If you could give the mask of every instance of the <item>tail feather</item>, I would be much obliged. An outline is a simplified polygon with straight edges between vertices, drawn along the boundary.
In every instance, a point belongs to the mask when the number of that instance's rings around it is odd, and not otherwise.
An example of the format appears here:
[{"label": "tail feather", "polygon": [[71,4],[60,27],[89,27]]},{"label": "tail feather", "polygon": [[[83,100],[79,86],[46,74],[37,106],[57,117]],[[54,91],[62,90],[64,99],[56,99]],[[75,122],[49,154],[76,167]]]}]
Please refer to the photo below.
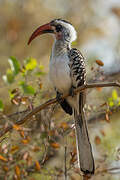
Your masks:
[{"label": "tail feather", "polygon": [[79,94],[79,110],[75,110],[74,108],[74,115],[76,131],[77,146],[78,156],[79,163],[81,171],[85,174],[94,174],[94,160],[92,152],[92,148],[90,143],[88,133],[87,126],[85,118],[84,109],[84,101],[85,95],[83,92]]}]

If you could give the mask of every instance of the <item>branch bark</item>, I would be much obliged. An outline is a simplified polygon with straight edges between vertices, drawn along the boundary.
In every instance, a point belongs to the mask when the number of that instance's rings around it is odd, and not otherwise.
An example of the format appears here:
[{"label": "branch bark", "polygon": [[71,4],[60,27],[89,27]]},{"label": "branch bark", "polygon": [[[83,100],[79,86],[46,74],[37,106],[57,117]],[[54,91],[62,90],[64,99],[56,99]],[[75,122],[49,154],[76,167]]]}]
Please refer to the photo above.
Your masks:
[{"label": "branch bark", "polygon": [[[48,101],[41,105],[40,105],[32,110],[31,112],[26,115],[20,120],[15,123],[17,125],[21,125],[23,124],[28,120],[34,115],[43,109],[44,109],[48,106],[52,104],[53,104],[57,103],[57,99],[55,98],[49,100]],[[80,87],[74,90],[74,92],[75,94],[79,92],[83,91],[87,89],[101,87],[119,87],[120,89],[120,83],[118,82],[111,82],[107,83],[101,83],[87,84],[83,85]],[[11,130],[13,129],[13,125],[9,125],[9,126],[0,132],[0,137],[1,137]],[[70,95],[68,94],[64,94],[66,95],[63,95],[61,99],[64,99]]]},{"label": "branch bark", "polygon": [[67,159],[67,146],[65,145],[64,149],[65,147],[64,152],[65,150],[64,155],[64,179],[67,180],[67,161],[66,163]]}]

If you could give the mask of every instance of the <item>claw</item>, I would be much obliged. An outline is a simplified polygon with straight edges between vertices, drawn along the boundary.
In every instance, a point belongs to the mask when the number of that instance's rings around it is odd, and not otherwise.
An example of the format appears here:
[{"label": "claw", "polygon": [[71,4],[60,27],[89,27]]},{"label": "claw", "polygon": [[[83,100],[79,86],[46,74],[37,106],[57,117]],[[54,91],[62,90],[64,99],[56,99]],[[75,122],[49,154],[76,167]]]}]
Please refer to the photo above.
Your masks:
[{"label": "claw", "polygon": [[70,96],[74,97],[75,93],[74,91],[75,87],[73,85],[70,89],[69,94]]},{"label": "claw", "polygon": [[59,103],[61,103],[63,101],[62,97],[63,95],[64,94],[57,91],[56,98]]}]

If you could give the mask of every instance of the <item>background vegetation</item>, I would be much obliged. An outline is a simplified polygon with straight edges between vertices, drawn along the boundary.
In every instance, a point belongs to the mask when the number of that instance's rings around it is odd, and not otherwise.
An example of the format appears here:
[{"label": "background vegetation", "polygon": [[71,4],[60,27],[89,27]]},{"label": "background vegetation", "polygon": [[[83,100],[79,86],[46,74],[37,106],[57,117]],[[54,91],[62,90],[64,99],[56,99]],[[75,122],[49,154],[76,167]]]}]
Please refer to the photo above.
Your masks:
[{"label": "background vegetation", "polygon": [[[56,179],[60,180],[64,178],[66,171],[68,179],[72,180],[81,178],[77,162],[74,126],[72,118],[64,113],[58,104],[49,106],[31,118],[21,126],[15,124],[20,120],[35,107],[43,103],[56,95],[48,80],[49,58],[53,41],[52,36],[45,35],[37,39],[28,47],[27,42],[31,34],[38,26],[48,22],[55,18],[62,18],[71,22],[75,27],[78,33],[78,37],[72,46],[79,49],[86,58],[87,78],[89,83],[95,82],[112,81],[119,81],[120,69],[120,0],[111,0],[107,1],[101,0],[73,0],[64,0],[58,1],[52,0],[20,0],[0,0],[0,135],[10,125],[14,128],[0,138],[0,180],[21,180]],[[88,121],[89,132],[94,154],[96,167],[95,175],[90,180],[120,180],[120,120],[120,90],[116,88],[98,88],[87,91],[86,117]]]}]

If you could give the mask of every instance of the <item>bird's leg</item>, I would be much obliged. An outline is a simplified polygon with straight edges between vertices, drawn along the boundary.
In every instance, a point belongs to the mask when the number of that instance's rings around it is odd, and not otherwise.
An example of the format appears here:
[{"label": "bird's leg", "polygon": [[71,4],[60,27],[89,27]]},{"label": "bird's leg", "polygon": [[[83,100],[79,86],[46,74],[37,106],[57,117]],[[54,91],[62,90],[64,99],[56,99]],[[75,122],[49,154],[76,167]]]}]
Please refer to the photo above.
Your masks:
[{"label": "bird's leg", "polygon": [[69,95],[73,97],[74,97],[75,93],[74,91],[75,87],[73,86],[72,85],[69,91]]},{"label": "bird's leg", "polygon": [[64,94],[57,91],[56,94],[56,98],[59,103],[61,103],[63,101],[62,97],[63,95]]}]

